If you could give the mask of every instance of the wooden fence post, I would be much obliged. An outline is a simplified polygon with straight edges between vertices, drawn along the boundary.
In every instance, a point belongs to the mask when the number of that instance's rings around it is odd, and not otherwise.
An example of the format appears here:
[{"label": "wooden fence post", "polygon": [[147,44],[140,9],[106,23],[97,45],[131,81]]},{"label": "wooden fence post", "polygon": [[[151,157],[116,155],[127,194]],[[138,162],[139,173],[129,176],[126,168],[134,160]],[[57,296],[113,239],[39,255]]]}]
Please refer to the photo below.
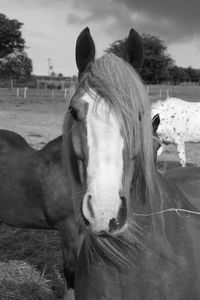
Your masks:
[{"label": "wooden fence post", "polygon": [[68,97],[67,96],[67,93],[68,89],[66,87],[64,90],[64,98]]},{"label": "wooden fence post", "polygon": [[25,87],[24,88],[24,97],[26,100],[27,96],[27,89],[29,88]]}]

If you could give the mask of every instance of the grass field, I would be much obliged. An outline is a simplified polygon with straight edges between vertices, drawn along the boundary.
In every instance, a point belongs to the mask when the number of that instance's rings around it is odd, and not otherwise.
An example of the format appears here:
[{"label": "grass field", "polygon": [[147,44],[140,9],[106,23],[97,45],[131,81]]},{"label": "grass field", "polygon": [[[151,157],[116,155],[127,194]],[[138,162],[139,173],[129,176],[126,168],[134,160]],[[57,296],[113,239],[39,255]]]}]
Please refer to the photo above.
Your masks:
[{"label": "grass field", "polygon": [[[25,300],[62,299],[64,287],[62,264],[62,260],[59,237],[56,231],[28,230],[24,230],[2,225],[0,227],[0,267],[7,265],[5,270],[9,270],[9,277],[6,271],[0,271],[0,300]],[[52,95],[52,90],[27,90],[27,98],[23,98],[23,89],[21,89],[18,98],[16,89],[11,90],[7,89],[0,89],[0,128],[12,130],[24,136],[31,145],[36,148],[40,148],[47,142],[62,133],[62,124],[67,105],[67,100],[64,96],[64,91],[60,90],[55,90]],[[200,101],[200,86],[148,86],[150,100],[154,101],[161,98],[164,100],[169,92],[169,95],[190,101]],[[188,144],[186,148],[186,153],[188,161],[194,163],[199,164],[200,160],[200,145]],[[170,146],[168,151],[162,155],[161,160],[177,160],[176,150],[174,146]],[[27,272],[34,274],[27,277]],[[21,274],[19,277],[19,269]],[[23,274],[22,270],[25,270]]]}]

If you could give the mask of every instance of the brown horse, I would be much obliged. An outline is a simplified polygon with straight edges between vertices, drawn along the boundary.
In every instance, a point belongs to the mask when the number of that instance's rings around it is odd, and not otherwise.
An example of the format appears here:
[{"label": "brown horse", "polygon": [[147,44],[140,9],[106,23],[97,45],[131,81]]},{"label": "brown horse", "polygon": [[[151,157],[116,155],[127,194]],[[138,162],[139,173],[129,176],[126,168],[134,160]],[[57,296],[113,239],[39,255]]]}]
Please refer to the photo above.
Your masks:
[{"label": "brown horse", "polygon": [[0,130],[0,222],[13,226],[24,228],[47,229],[55,229],[59,231],[61,240],[64,264],[64,273],[67,285],[66,295],[66,299],[70,299],[71,289],[74,289],[74,271],[79,239],[79,235],[78,228],[75,221],[73,207],[69,190],[69,180],[63,168],[62,159],[62,135],[51,141],[38,151],[29,146],[24,138],[14,132],[6,130]]},{"label": "brown horse", "polygon": [[[200,299],[200,213],[191,201],[191,189],[187,194],[181,186],[172,178],[159,174],[155,166],[155,157],[153,153],[151,118],[149,103],[144,86],[134,68],[139,69],[143,58],[143,52],[141,38],[137,32],[131,30],[126,42],[124,50],[124,59],[118,58],[112,53],[95,60],[95,46],[88,27],[78,37],[76,47],[76,60],[79,72],[79,84],[75,93],[70,102],[69,111],[66,115],[64,126],[64,146],[65,168],[70,180],[70,192],[73,198],[76,216],[85,233],[85,239],[81,249],[76,270],[75,289],[76,300],[88,300],[113,299],[120,300],[169,299],[175,300]],[[195,185],[193,189],[197,195],[199,189]]]}]

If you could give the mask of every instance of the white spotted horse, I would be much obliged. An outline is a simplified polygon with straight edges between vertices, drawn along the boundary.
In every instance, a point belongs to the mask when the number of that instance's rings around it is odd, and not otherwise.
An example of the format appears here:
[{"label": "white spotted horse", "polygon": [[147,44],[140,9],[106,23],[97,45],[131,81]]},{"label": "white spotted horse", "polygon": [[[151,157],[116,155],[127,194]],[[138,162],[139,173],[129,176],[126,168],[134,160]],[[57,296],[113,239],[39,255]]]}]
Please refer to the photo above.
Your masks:
[{"label": "white spotted horse", "polygon": [[137,72],[143,59],[143,48],[141,39],[138,33],[132,29],[125,43],[123,59],[118,57],[111,53],[95,60],[95,46],[88,27],[80,33],[76,43],[76,61],[79,72],[79,83],[69,105],[69,111],[65,117],[63,134],[64,158],[65,168],[70,180],[70,190],[77,220],[84,231],[84,239],[78,259],[75,278],[75,294],[76,300],[113,300],[141,300],[154,299],[179,300],[200,299],[200,218],[198,208],[191,202],[188,194],[177,181],[158,173],[154,162],[150,106],[145,89]]},{"label": "white spotted horse", "polygon": [[200,102],[192,102],[184,101],[180,99],[176,98],[168,98],[163,101],[158,101],[152,104],[152,117],[159,112],[160,118],[160,124],[157,133],[160,138],[162,145],[158,151],[158,156],[161,154],[165,147],[165,145],[172,144],[170,143],[176,144],[179,158],[182,167],[185,167],[186,165],[185,142],[200,142],[200,121],[199,123],[200,115]]},{"label": "white spotted horse", "polygon": [[63,169],[62,156],[62,136],[51,141],[40,150],[35,150],[27,143],[25,139],[18,134],[14,132],[6,130],[0,130],[0,222],[13,226],[24,228],[43,229],[56,229],[60,233],[64,265],[64,273],[67,285],[66,295],[66,299],[70,299],[74,285],[74,271],[79,239],[79,234],[77,225],[75,220],[73,207],[69,192],[69,181]]}]

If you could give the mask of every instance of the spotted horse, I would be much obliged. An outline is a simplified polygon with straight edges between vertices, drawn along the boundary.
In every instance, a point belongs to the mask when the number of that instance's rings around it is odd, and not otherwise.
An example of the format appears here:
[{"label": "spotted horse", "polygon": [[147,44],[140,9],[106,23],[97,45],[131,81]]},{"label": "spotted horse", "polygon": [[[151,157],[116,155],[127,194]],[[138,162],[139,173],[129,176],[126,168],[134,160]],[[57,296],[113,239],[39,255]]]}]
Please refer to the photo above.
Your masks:
[{"label": "spotted horse", "polygon": [[193,142],[195,143],[200,142],[200,102],[190,102],[182,100],[178,98],[168,98],[163,101],[160,100],[152,104],[151,109],[151,113],[152,117],[159,113],[160,119],[160,124],[157,130],[157,134],[161,140],[162,144],[158,152],[158,156],[160,155],[168,144],[174,144],[176,145],[179,158],[181,166],[185,167],[186,165],[185,142]]}]

